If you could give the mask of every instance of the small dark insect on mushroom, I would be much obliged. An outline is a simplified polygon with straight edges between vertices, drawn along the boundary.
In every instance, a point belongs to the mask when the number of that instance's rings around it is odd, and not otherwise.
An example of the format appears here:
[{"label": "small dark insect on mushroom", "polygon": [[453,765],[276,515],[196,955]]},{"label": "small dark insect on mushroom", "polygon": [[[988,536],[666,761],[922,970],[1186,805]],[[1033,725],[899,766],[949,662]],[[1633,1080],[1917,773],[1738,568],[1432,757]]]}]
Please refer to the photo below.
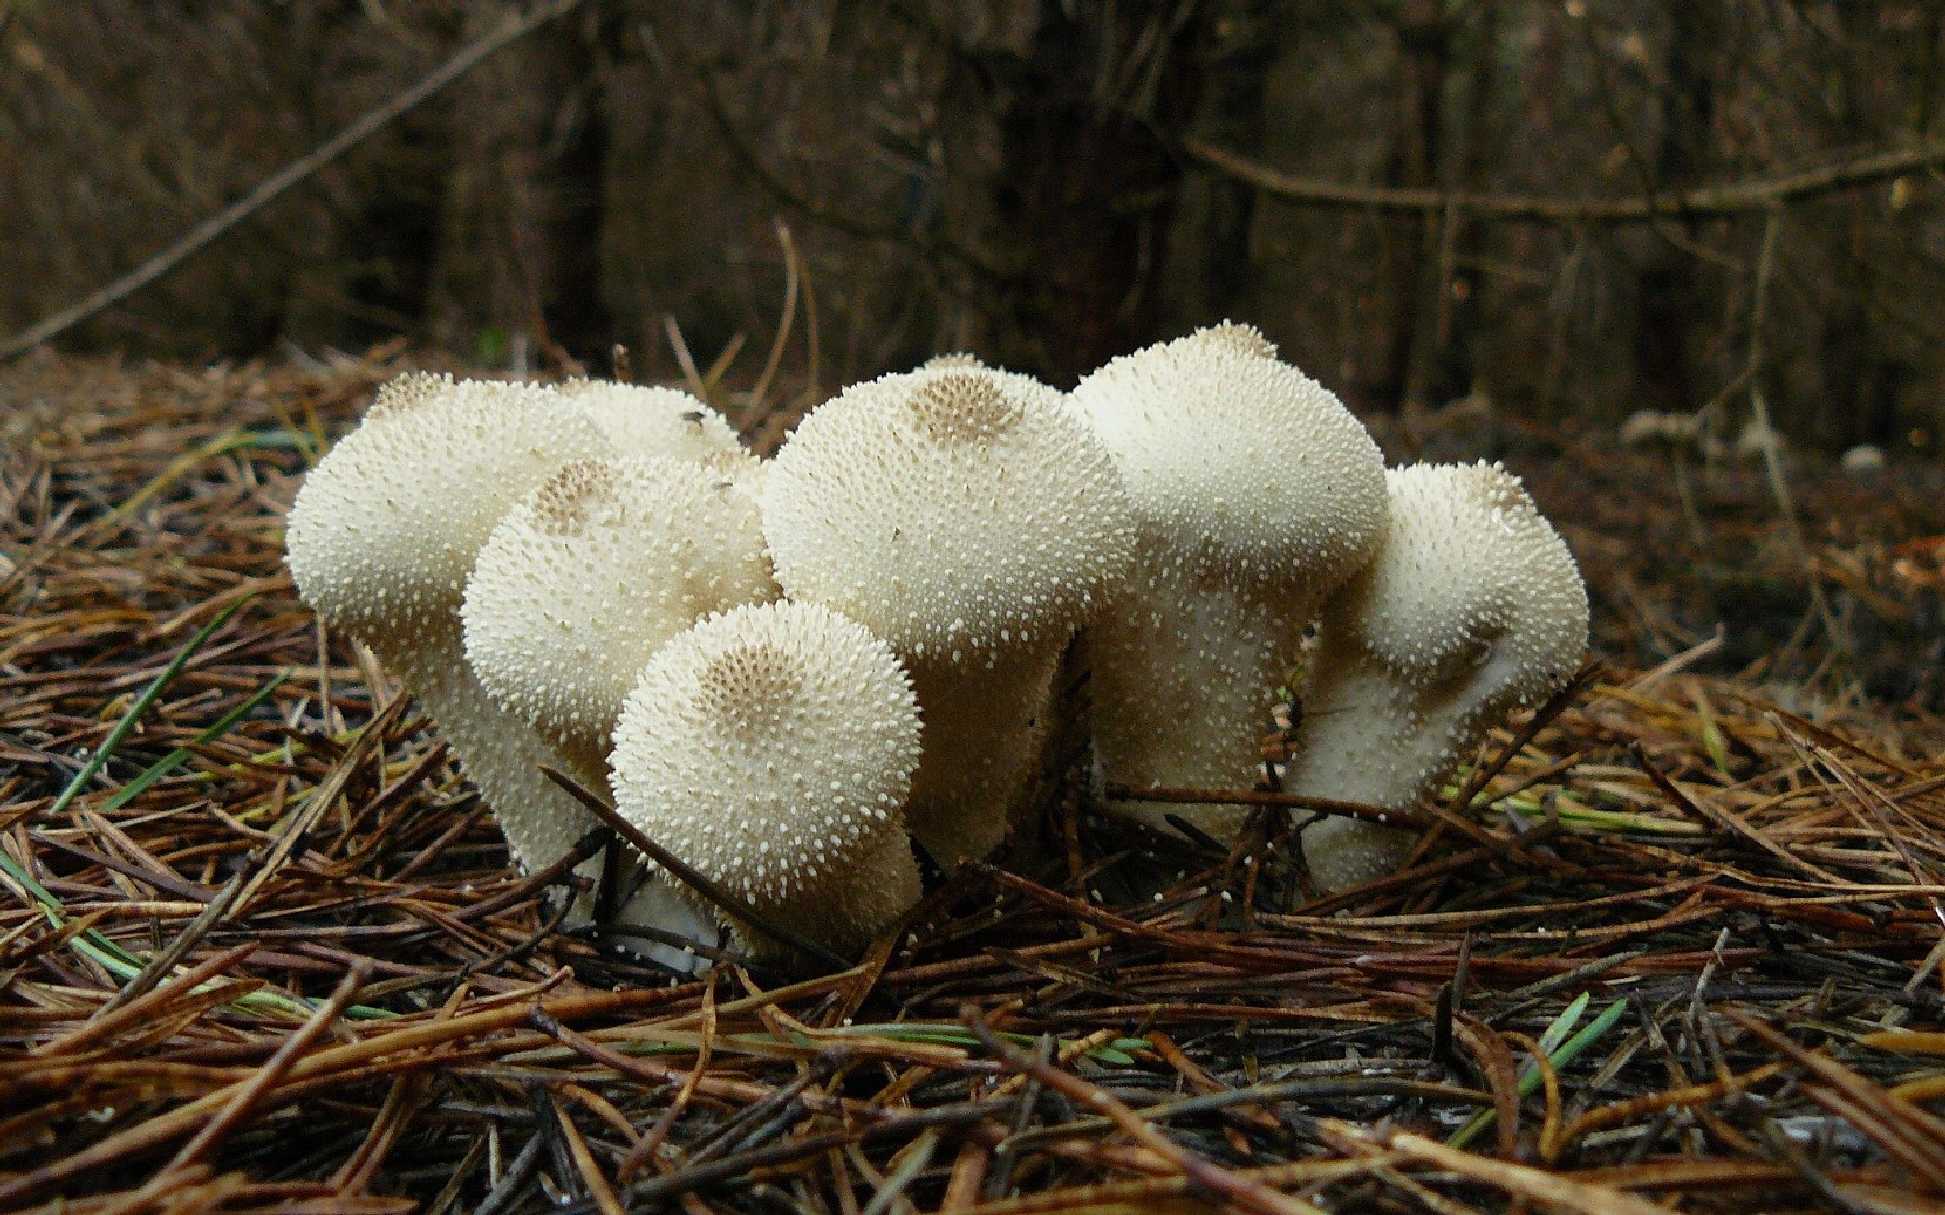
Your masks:
[{"label": "small dark insect on mushroom", "polygon": [[699,426],[706,415],[702,410],[692,410],[683,412],[680,416],[683,420]]}]

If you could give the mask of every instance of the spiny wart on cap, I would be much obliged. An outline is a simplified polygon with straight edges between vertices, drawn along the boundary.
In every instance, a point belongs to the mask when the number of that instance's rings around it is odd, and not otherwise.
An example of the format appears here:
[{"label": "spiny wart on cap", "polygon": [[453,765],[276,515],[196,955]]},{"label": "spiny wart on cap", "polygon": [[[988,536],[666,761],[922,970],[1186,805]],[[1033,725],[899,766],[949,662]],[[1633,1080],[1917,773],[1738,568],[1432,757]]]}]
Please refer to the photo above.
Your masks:
[{"label": "spiny wart on cap", "polygon": [[[841,948],[856,949],[918,897],[918,881],[900,814],[920,752],[919,710],[908,679],[888,645],[854,621],[818,605],[782,602],[739,607],[704,620],[663,646],[646,665],[620,716],[611,762],[617,809],[659,844],[760,911],[806,923],[811,935]],[[849,892],[875,883],[899,897],[874,903]],[[858,918],[861,905],[877,908],[868,920]]]},{"label": "spiny wart on cap", "polygon": [[462,608],[468,660],[495,702],[536,726],[585,766],[602,772],[620,705],[656,648],[709,612],[777,597],[755,502],[713,465],[755,462],[741,452],[718,452],[703,461],[657,458],[570,461],[503,517],[479,553]]},{"label": "spiny wart on cap", "polygon": [[1227,346],[1238,352],[1248,356],[1272,359],[1278,356],[1278,348],[1255,326],[1245,323],[1230,321],[1224,321],[1201,331],[1204,341]]},{"label": "spiny wart on cap", "polygon": [[[1585,587],[1571,553],[1514,476],[1498,464],[1416,465],[1388,472],[1390,527],[1375,561],[1326,605],[1303,709],[1304,725],[1284,786],[1291,791],[1402,809],[1417,803],[1475,749],[1486,732],[1513,708],[1542,698],[1572,674],[1587,644],[1589,608]],[[1356,884],[1394,868],[1412,843],[1408,833],[1351,820],[1334,819],[1306,828],[1302,844],[1314,877],[1327,891]]]},{"label": "spiny wart on cap", "polygon": [[972,375],[944,375],[918,388],[909,398],[909,407],[928,438],[939,446],[992,444],[999,441],[1021,421],[1025,405],[1020,397],[1009,397],[996,382]]},{"label": "spiny wart on cap", "polygon": [[985,366],[976,355],[969,352],[951,352],[934,356],[921,365],[923,370],[943,370],[977,368]]}]

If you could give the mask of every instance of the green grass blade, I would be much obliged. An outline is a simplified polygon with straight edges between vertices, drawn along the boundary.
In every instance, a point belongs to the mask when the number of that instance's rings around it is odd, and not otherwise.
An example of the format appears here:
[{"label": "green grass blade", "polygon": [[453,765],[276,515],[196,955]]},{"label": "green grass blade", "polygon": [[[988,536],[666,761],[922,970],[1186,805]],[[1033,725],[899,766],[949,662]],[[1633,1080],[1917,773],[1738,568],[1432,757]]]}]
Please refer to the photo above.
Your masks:
[{"label": "green grass blade", "polygon": [[[140,795],[187,760],[194,753],[186,747],[177,747],[127,783],[106,801],[100,809],[105,813],[118,808]],[[280,672],[258,691],[195,736],[192,745],[204,745],[220,737],[270,697],[288,678],[289,672]]]},{"label": "green grass blade", "polygon": [[1542,1052],[1550,1056],[1555,1049],[1568,1035],[1583,1015],[1591,999],[1590,993],[1581,992],[1549,1026],[1539,1039],[1539,1045]]},{"label": "green grass blade", "polygon": [[203,644],[254,596],[245,596],[228,606],[198,631],[170,663],[141,693],[117,722],[103,743],[70,781],[47,812],[47,817],[52,818],[63,812],[99,772],[143,715],[180,673]]},{"label": "green grass blade", "polygon": [[[196,633],[161,673],[146,687],[111,729],[103,744],[70,781],[45,815],[51,819],[67,809],[112,757],[131,730],[201,648],[252,596],[247,596],[226,607]],[[139,974],[145,962],[92,928],[69,944],[78,952],[125,982]],[[64,905],[6,852],[0,849],[0,870],[32,895],[51,924],[57,929],[67,923]],[[276,1012],[301,1018],[310,1015],[317,1003],[261,989],[241,997],[231,1006],[241,1009]],[[110,798],[108,808],[124,804],[188,757],[189,752],[178,747]],[[282,674],[196,736],[199,743],[218,737],[266,699],[287,676]],[[367,1006],[351,1006],[344,1015],[356,1019],[388,1018],[396,1014]]]},{"label": "green grass blade", "polygon": [[[1583,1015],[1591,1000],[1591,994],[1583,991],[1550,1025],[1539,1041],[1543,1053],[1557,1072],[1610,1030],[1625,1010],[1625,1001],[1617,1000],[1602,1011],[1595,1020],[1577,1033],[1568,1036]],[[1447,1146],[1462,1148],[1496,1120],[1496,1110],[1486,1109],[1481,1111],[1447,1139]],[[1517,1081],[1517,1092],[1522,1099],[1531,1094],[1541,1084],[1542,1074],[1537,1063],[1530,1063],[1521,1072]]]}]

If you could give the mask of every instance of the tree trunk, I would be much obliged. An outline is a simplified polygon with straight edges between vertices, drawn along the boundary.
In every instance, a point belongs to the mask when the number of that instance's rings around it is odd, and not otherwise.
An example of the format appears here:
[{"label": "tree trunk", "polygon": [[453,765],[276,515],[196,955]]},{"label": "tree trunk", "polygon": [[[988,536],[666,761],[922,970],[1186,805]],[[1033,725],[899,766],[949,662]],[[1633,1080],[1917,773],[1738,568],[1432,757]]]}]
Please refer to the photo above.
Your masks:
[{"label": "tree trunk", "polygon": [[[1669,6],[1671,26],[1666,72],[1667,83],[1660,96],[1661,137],[1652,172],[1654,189],[1666,192],[1694,184],[1707,170],[1712,158],[1717,56],[1723,24],[1719,0],[1695,0]],[[1644,405],[1665,410],[1694,410],[1705,397],[1696,391],[1697,375],[1689,347],[1715,318],[1702,297],[1693,257],[1664,240],[1640,270],[1637,282],[1639,310],[1633,345]],[[1692,238],[1694,225],[1683,219],[1682,224]]]},{"label": "tree trunk", "polygon": [[[607,141],[599,87],[584,26],[562,21],[498,53],[456,86],[450,110],[453,167],[440,220],[439,245],[431,293],[431,329],[438,344],[487,362],[501,362],[522,339],[549,353],[571,352],[584,358],[605,350],[613,335],[598,289],[598,254]],[[471,39],[506,19],[508,8],[495,4],[470,9],[460,38]]]},{"label": "tree trunk", "polygon": [[[1165,282],[1169,328],[1173,332],[1226,319],[1245,320],[1255,276],[1250,247],[1259,191],[1228,175],[1200,172],[1185,182],[1170,250],[1172,265]],[[1275,6],[1267,0],[1218,0],[1203,27],[1205,37],[1195,50],[1197,76],[1207,82],[1197,133],[1222,147],[1262,148],[1266,135],[1265,98],[1267,72],[1277,50]]]},{"label": "tree trunk", "polygon": [[[1444,255],[1434,274],[1433,289],[1437,295],[1425,394],[1434,404],[1465,396],[1474,388],[1474,336],[1483,310],[1482,280],[1476,265],[1485,247],[1489,227],[1456,213],[1451,218],[1458,230],[1441,234],[1441,244],[1450,250],[1449,265]],[[1453,141],[1457,146],[1454,169],[1446,178],[1450,188],[1466,191],[1485,190],[1496,147],[1490,135],[1496,89],[1501,5],[1481,5],[1472,38],[1469,90],[1460,126]]]},{"label": "tree trunk", "polygon": [[1096,366],[1147,341],[1159,327],[1166,239],[1180,190],[1180,169],[1170,150],[1176,124],[1193,111],[1195,75],[1187,49],[1196,27],[1174,10],[1158,13],[1145,6],[1106,6],[1096,11],[1049,1],[1038,6],[1021,81],[1002,98],[996,207],[1000,263],[1012,278],[1011,324],[996,335],[996,357],[1065,386]]},{"label": "tree trunk", "polygon": [[[1439,0],[1405,0],[1396,19],[1400,71],[1397,120],[1388,176],[1391,185],[1417,189],[1435,184],[1440,163],[1444,88],[1450,60],[1450,30]],[[1423,405],[1430,382],[1435,342],[1436,286],[1440,216],[1411,217],[1394,223],[1389,259],[1393,320],[1383,377],[1374,394],[1378,402],[1396,407],[1408,401]]]}]

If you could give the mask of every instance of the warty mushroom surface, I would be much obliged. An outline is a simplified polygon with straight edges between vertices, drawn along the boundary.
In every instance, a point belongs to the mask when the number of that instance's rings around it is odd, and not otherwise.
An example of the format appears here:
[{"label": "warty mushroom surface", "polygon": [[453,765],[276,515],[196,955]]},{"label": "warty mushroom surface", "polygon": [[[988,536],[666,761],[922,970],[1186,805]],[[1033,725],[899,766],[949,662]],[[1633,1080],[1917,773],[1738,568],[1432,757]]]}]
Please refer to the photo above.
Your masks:
[{"label": "warty mushroom surface", "polygon": [[[1084,378],[1067,400],[1110,450],[1132,502],[1139,539],[1135,572],[1082,635],[1092,683],[1097,757],[1110,779],[1135,786],[1251,787],[1262,773],[1260,737],[1268,728],[1276,690],[1296,664],[1298,643],[1323,599],[1370,559],[1384,528],[1383,458],[1366,430],[1330,392],[1276,356],[1275,348],[1252,327],[1227,322],[1117,359]],[[1217,838],[1233,837],[1246,815],[1245,807],[1224,804],[1190,811],[1196,825]],[[1115,812],[1170,832],[1161,808],[1132,801],[1109,804]]]},{"label": "warty mushroom surface", "polygon": [[[1497,464],[1465,465],[1412,465],[1387,473],[1390,525],[1375,561],[1326,604],[1302,705],[1302,724],[1283,786],[1291,792],[1405,810],[1436,787],[1514,707],[1540,699],[1573,673],[1587,644],[1590,604],[1574,558],[1517,479]],[[1335,817],[1308,826],[1300,838],[1313,878],[1327,891],[1353,886],[1397,867],[1414,841],[1411,832]]]},{"label": "warty mushroom surface", "polygon": [[1133,552],[1126,497],[1105,450],[1059,403],[1059,393],[1026,377],[956,362],[856,384],[809,415],[773,459],[763,499],[764,527],[780,583],[790,598],[837,608],[888,641],[910,671],[926,721],[926,745],[908,813],[913,834],[942,865],[987,853],[1001,841],[1037,757],[1051,680],[1073,631],[1126,571]]},{"label": "warty mushroom surface", "polygon": [[[655,842],[765,915],[781,918],[840,951],[856,951],[917,901],[920,881],[901,813],[920,754],[921,725],[912,685],[889,646],[855,621],[820,605],[778,602],[743,606],[709,617],[665,644],[651,658],[622,709],[611,760],[617,809]],[[781,947],[737,923],[737,934],[759,954]]]}]

